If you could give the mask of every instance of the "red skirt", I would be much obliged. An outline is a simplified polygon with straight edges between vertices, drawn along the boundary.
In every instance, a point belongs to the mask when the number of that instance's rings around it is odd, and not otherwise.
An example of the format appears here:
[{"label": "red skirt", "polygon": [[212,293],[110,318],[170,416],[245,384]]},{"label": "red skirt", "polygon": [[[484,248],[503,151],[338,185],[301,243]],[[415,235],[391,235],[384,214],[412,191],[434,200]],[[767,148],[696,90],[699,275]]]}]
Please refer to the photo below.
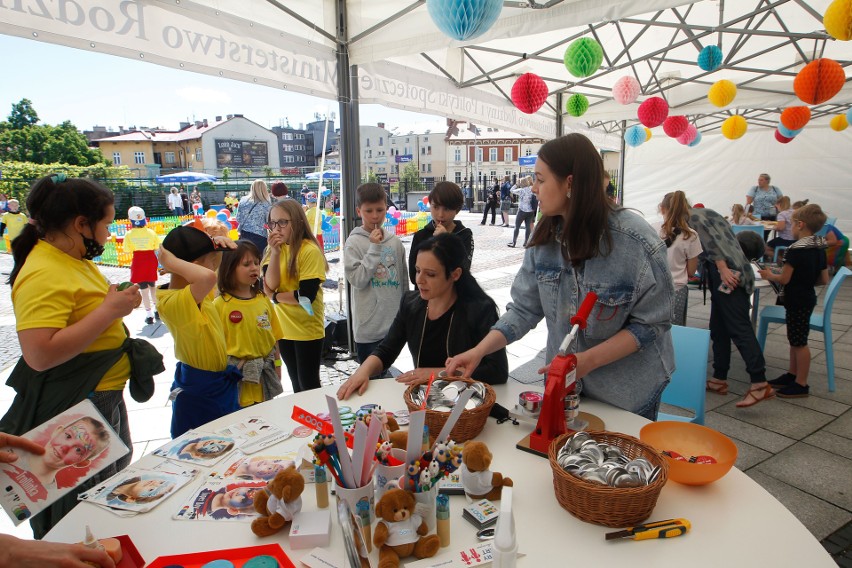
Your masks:
[{"label": "red skirt", "polygon": [[147,250],[145,251],[134,251],[131,267],[130,281],[136,284],[146,282],[156,282],[158,279],[158,260],[154,250]]}]

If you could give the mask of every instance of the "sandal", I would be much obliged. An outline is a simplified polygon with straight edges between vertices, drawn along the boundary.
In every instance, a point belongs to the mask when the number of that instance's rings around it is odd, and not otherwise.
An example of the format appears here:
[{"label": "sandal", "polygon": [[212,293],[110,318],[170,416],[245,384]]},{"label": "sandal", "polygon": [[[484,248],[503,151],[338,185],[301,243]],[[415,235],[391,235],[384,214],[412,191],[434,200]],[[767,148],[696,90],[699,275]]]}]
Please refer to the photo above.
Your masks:
[{"label": "sandal", "polygon": [[728,385],[727,381],[722,380],[714,378],[706,381],[706,391],[721,395],[728,395]]},{"label": "sandal", "polygon": [[743,408],[753,406],[758,403],[764,401],[774,398],[776,396],[772,386],[767,383],[763,386],[749,388],[743,400],[735,404],[737,408]]}]

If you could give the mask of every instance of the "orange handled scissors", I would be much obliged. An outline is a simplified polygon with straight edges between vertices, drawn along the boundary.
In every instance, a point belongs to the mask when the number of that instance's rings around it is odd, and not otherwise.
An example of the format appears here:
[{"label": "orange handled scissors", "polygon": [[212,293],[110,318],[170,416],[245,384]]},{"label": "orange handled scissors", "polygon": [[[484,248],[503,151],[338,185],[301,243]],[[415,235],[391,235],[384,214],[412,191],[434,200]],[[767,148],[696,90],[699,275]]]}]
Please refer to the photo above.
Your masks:
[{"label": "orange handled scissors", "polygon": [[683,535],[691,529],[691,524],[687,519],[681,518],[667,520],[643,524],[620,531],[612,532],[605,535],[606,540],[610,540],[624,538],[630,538],[634,540],[640,540],[677,537]]}]

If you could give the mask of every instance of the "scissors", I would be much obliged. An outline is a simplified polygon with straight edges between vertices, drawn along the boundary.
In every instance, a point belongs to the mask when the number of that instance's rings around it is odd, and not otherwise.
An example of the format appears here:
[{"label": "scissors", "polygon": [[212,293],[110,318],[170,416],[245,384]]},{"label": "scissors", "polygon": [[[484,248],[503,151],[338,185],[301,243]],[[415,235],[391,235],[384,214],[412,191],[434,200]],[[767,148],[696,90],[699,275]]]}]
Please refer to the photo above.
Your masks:
[{"label": "scissors", "polygon": [[680,518],[666,520],[639,525],[619,531],[608,533],[605,536],[606,540],[610,540],[624,538],[630,538],[634,540],[641,540],[663,538],[670,538],[683,535],[691,529],[691,523],[686,519]]}]

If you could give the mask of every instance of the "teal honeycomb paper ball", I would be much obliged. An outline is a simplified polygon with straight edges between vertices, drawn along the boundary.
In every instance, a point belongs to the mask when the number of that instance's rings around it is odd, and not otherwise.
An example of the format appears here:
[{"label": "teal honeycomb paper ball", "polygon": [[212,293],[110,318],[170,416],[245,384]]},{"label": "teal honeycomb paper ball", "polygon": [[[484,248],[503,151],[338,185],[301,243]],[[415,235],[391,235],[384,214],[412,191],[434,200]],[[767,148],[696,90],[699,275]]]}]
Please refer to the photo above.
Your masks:
[{"label": "teal honeycomb paper ball", "polygon": [[697,63],[702,70],[710,72],[716,70],[721,66],[723,59],[722,49],[715,45],[708,45],[702,49],[698,56]]},{"label": "teal honeycomb paper ball", "polygon": [[570,115],[576,117],[580,117],[588,110],[589,102],[586,96],[582,94],[574,94],[566,101],[566,112]]},{"label": "teal honeycomb paper ball", "polygon": [[499,17],[503,4],[503,0],[427,0],[427,9],[430,16],[441,32],[453,39],[462,41],[475,38],[487,32]]},{"label": "teal honeycomb paper ball", "polygon": [[569,45],[564,54],[564,63],[569,73],[576,77],[587,77],[593,74],[600,68],[603,58],[603,50],[598,42],[590,38],[580,38]]}]

